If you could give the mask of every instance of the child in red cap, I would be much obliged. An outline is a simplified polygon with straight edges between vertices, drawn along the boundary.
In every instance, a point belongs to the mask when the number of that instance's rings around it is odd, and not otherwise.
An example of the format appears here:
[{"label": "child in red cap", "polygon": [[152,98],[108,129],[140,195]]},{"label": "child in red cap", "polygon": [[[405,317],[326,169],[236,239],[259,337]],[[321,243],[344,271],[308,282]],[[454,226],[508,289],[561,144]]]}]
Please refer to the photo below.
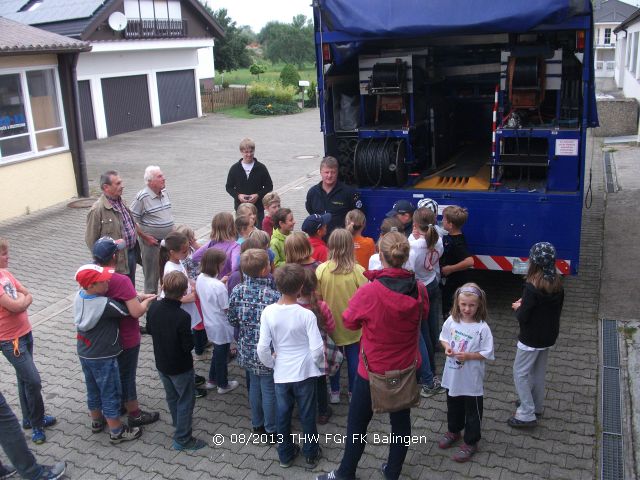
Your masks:
[{"label": "child in red cap", "polygon": [[100,433],[108,423],[110,431],[110,443],[115,444],[139,438],[142,433],[141,428],[124,425],[120,419],[121,391],[117,357],[122,351],[119,339],[119,320],[129,314],[125,306],[104,296],[108,288],[108,283],[114,273],[114,269],[91,264],[80,266],[75,277],[81,288],[77,294],[73,305],[74,321],[77,331],[77,351],[85,378],[88,407],[90,411],[92,433]]}]

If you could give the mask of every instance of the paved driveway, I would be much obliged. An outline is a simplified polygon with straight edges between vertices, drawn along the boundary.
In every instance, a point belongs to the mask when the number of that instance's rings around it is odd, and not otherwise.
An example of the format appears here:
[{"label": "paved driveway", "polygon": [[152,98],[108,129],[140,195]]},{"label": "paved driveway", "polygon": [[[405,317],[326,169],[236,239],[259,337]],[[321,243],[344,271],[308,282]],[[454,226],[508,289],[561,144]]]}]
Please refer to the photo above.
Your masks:
[{"label": "paved driveway", "polygon": [[[35,300],[30,312],[36,341],[35,358],[41,372],[48,411],[58,416],[59,424],[48,430],[48,442],[32,448],[41,461],[68,460],[70,478],[104,479],[273,478],[314,478],[313,473],[295,466],[287,472],[279,467],[275,448],[242,444],[238,435],[250,432],[248,400],[244,386],[223,397],[213,393],[197,402],[194,417],[195,435],[212,442],[210,447],[192,454],[170,450],[172,431],[161,385],[155,371],[150,338],[143,337],[138,379],[138,396],[144,408],[161,410],[162,421],[148,427],[139,441],[112,447],[106,435],[92,435],[89,429],[81,371],[75,353],[75,342],[69,300],[75,290],[73,272],[90,257],[83,241],[85,211],[60,205],[41,212],[0,224],[0,234],[11,239],[11,270],[34,294]],[[567,292],[559,342],[550,357],[546,411],[539,427],[529,432],[514,431],[504,423],[513,411],[514,394],[511,376],[517,326],[509,307],[520,292],[520,280],[509,274],[489,274],[478,278],[490,300],[490,325],[495,336],[496,360],[488,365],[485,386],[485,413],[480,450],[472,463],[460,465],[449,460],[452,452],[440,451],[434,443],[446,429],[446,408],[444,395],[425,400],[411,413],[417,443],[410,448],[403,475],[411,479],[492,478],[593,478],[595,474],[596,367],[598,347],[596,314],[602,239],[602,181],[597,167],[593,209],[585,212],[580,277],[566,279]],[[303,202],[307,188],[318,180],[316,174],[323,145],[316,111],[293,116],[242,121],[217,115],[92,142],[86,145],[89,173],[95,192],[99,173],[112,167],[120,171],[126,184],[125,197],[129,201],[143,185],[142,177],[145,165],[158,164],[164,169],[177,221],[205,231],[213,213],[233,207],[223,187],[229,165],[239,158],[237,144],[246,135],[257,141],[256,157],[267,164],[277,189],[282,190],[283,205],[292,207],[299,226],[305,214]],[[316,470],[331,469],[341,459],[342,445],[336,441],[346,432],[347,404],[340,404],[328,425],[319,427],[325,458]],[[359,478],[380,478],[377,470],[386,457],[386,445],[370,444],[360,464]],[[0,360],[1,387],[15,411],[19,412],[12,371],[6,360]],[[369,432],[387,433],[389,429],[386,416],[375,416]],[[230,375],[244,383],[242,371],[233,364]],[[212,445],[216,433],[224,437],[222,445]],[[208,366],[199,361],[197,371],[204,375]]]}]

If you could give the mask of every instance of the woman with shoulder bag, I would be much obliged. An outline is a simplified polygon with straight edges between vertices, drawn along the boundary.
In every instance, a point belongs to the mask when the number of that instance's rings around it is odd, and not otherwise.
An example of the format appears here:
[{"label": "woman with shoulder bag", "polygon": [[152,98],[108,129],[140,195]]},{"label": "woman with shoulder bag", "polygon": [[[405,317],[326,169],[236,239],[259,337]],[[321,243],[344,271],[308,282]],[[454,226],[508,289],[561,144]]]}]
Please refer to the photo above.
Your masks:
[{"label": "woman with shoulder bag", "polygon": [[397,232],[391,232],[381,239],[379,248],[383,269],[364,272],[370,282],[357,290],[343,314],[344,326],[350,329],[362,329],[360,360],[349,409],[345,450],[339,469],[317,476],[317,480],[354,480],[358,463],[365,449],[365,435],[373,413],[390,412],[391,434],[388,460],[381,467],[385,479],[398,479],[408,450],[408,439],[411,435],[410,408],[418,405],[420,399],[416,379],[416,367],[421,361],[418,346],[419,322],[428,315],[429,308],[428,295],[424,286],[415,280],[413,273],[401,268],[409,256],[410,246],[405,236]]}]

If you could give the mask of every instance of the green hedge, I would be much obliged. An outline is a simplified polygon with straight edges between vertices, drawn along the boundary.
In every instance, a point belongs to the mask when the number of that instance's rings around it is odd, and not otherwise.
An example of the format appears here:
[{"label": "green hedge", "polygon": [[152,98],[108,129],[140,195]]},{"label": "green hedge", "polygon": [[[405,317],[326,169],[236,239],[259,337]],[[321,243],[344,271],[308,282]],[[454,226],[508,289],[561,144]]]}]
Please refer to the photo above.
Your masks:
[{"label": "green hedge", "polygon": [[249,112],[255,115],[280,115],[297,113],[301,111],[297,104],[295,97],[296,89],[275,84],[255,83],[250,87],[249,98],[247,104]]}]

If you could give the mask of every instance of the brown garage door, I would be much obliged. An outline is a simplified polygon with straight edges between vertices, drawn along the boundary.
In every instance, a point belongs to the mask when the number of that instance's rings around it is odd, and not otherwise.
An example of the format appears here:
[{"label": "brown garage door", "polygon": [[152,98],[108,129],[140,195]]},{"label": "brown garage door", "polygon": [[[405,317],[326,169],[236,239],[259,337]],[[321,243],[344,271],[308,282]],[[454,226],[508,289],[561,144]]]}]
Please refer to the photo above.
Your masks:
[{"label": "brown garage door", "polygon": [[101,80],[108,136],[152,127],[147,80],[147,75],[130,76],[106,78]]},{"label": "brown garage door", "polygon": [[157,72],[157,79],[158,91],[161,119],[161,123],[163,124],[197,117],[196,92],[195,89],[194,70],[183,70],[181,71]]}]

